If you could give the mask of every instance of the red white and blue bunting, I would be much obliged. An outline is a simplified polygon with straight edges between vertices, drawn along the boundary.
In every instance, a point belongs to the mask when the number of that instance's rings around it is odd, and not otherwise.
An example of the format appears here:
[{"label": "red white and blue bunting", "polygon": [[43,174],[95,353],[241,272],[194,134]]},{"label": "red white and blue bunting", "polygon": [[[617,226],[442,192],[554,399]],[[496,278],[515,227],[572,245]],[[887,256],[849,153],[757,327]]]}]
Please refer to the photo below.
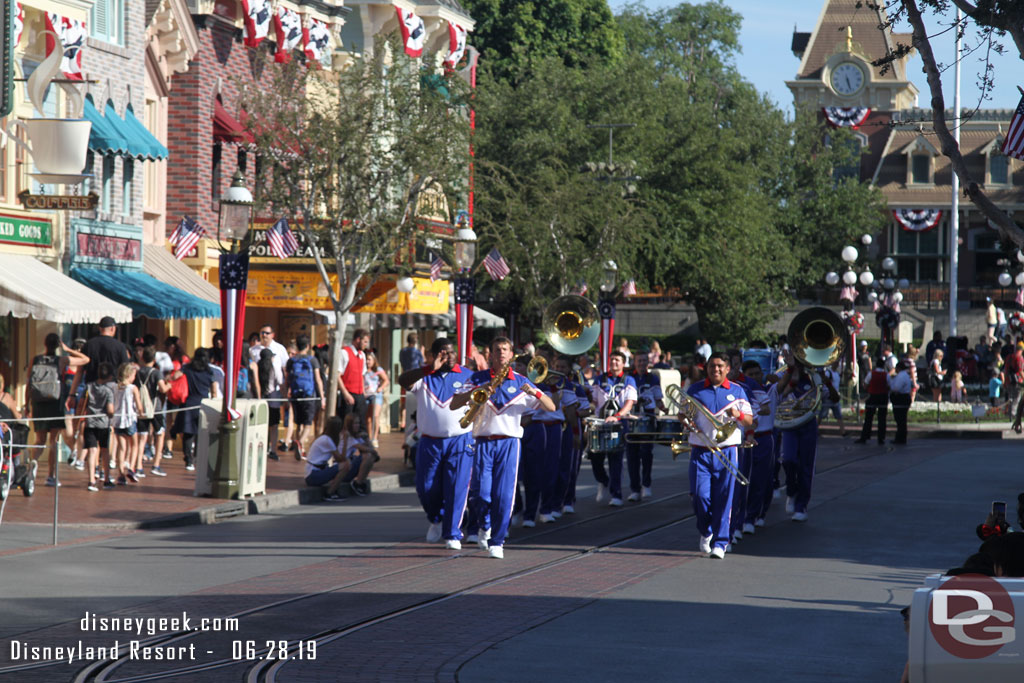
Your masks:
[{"label": "red white and blue bunting", "polygon": [[473,350],[473,341],[475,282],[471,277],[459,277],[454,283],[456,323],[456,333],[458,364],[465,365],[472,356]]},{"label": "red white and blue bunting", "polygon": [[12,36],[12,47],[16,47],[18,44],[24,28],[24,8],[20,2],[16,4],[16,8],[13,19]]},{"label": "red white and blue bunting", "polygon": [[[51,31],[58,36],[62,44],[63,56],[61,63],[61,69],[65,77],[70,80],[83,80],[82,69],[82,52],[87,34],[85,22],[72,19],[53,13],[46,13],[45,18],[46,30]],[[46,34],[46,56],[49,56],[56,47],[56,43],[51,35]]]},{"label": "red white and blue bunting", "polygon": [[279,5],[273,17],[275,31],[277,42],[277,49],[275,53],[275,62],[286,63],[291,60],[291,52],[302,43],[304,35],[302,24],[302,19],[298,12]]},{"label": "red white and blue bunting", "polygon": [[303,35],[304,51],[310,62],[309,66],[318,65],[324,57],[327,52],[330,36],[329,32],[325,23],[314,18],[310,18],[308,27],[303,29]]},{"label": "red white and blue bunting", "polygon": [[829,124],[837,128],[850,128],[857,129],[865,122],[871,112],[870,108],[866,107],[833,107],[823,107],[824,115]]},{"label": "red white and blue bunting", "polygon": [[922,232],[930,230],[940,222],[943,215],[943,211],[939,209],[897,209],[892,211],[894,217],[904,230],[912,232]]},{"label": "red white and blue bunting", "polygon": [[467,35],[467,30],[460,26],[449,22],[449,53],[445,61],[445,65],[453,70],[463,57],[466,49]]},{"label": "red white and blue bunting", "polygon": [[245,46],[256,47],[268,36],[272,17],[272,12],[269,0],[241,0],[244,17],[245,33]]},{"label": "red white and blue bunting", "polygon": [[424,21],[412,11],[395,6],[405,51],[408,56],[418,59],[422,54],[426,35]]}]

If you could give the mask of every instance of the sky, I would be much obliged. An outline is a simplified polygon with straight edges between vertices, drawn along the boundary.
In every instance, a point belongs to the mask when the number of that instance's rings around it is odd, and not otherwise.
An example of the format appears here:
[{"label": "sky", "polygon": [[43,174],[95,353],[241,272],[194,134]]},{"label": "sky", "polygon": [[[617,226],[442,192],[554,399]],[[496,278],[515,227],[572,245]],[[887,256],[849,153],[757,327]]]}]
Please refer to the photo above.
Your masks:
[{"label": "sky", "polygon": [[[784,81],[795,77],[800,62],[789,49],[795,24],[800,32],[812,32],[825,0],[724,0],[726,4],[744,17],[740,36],[742,52],[736,59],[737,69],[747,80],[792,114],[792,96]],[[1003,41],[1006,55],[995,55],[995,90],[991,94],[992,99],[984,102],[981,108],[1014,109],[1021,97],[1016,85],[1024,86],[1024,60],[1020,59],[1011,40],[1007,38]],[[962,63],[961,84],[961,107],[967,109],[977,106],[980,91],[976,84],[981,65],[972,54]],[[918,105],[928,109],[930,97],[920,58],[914,55],[908,65],[908,75],[920,92]],[[954,50],[952,31],[932,40],[933,49],[939,62],[952,65]],[[953,68],[943,74],[944,94],[947,108],[953,106]],[[644,0],[644,4],[651,8],[671,7],[681,3],[676,0]],[[931,35],[937,33],[940,27],[934,16],[925,15]],[[612,0],[610,4],[615,11],[627,3]],[[909,23],[895,28],[899,32],[910,32]]]}]

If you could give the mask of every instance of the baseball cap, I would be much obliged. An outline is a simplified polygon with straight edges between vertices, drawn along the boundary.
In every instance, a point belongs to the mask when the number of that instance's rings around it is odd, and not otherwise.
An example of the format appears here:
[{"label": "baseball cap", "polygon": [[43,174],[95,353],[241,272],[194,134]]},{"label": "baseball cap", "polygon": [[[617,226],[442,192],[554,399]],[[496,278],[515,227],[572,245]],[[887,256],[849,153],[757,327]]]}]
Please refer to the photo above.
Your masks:
[{"label": "baseball cap", "polygon": [[868,342],[863,340],[860,341],[860,346],[864,347],[868,346]]},{"label": "baseball cap", "polygon": [[107,328],[116,326],[116,321],[110,316],[105,316],[100,319],[98,326],[100,328]]}]

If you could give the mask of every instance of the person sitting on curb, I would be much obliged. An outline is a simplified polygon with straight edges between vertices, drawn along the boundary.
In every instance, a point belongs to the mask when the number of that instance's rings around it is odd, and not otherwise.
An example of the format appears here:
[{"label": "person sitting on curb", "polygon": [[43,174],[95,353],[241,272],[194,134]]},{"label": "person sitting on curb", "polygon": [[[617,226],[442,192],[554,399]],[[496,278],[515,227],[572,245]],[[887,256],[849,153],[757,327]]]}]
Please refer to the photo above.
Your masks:
[{"label": "person sitting on curb", "polygon": [[345,479],[350,485],[354,493],[360,496],[365,496],[371,493],[367,478],[374,465],[381,459],[377,450],[370,445],[367,433],[360,429],[356,414],[351,413],[344,418],[344,431],[340,451],[345,454],[350,464],[350,475]]},{"label": "person sitting on curb", "polygon": [[305,469],[305,482],[307,486],[315,487],[320,486],[325,488],[324,500],[333,502],[344,499],[337,491],[341,483],[345,481],[351,469],[350,461],[345,457],[345,452],[341,447],[345,421],[335,415],[326,421],[324,433],[313,442],[307,454]]}]

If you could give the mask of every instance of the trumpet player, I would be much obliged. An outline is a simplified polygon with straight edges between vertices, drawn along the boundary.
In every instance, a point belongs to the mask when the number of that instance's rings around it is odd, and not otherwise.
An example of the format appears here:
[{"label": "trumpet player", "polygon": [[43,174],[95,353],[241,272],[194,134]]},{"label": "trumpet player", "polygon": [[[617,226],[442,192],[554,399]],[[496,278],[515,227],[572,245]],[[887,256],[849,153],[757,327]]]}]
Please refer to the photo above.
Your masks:
[{"label": "trumpet player", "polygon": [[455,356],[452,342],[445,338],[437,338],[430,348],[430,364],[403,373],[398,379],[400,386],[416,397],[417,422],[421,435],[416,452],[416,492],[430,524],[425,540],[432,543],[445,539],[446,547],[454,550],[461,549],[461,521],[467,505],[467,497],[473,465],[471,425],[464,428],[459,423],[467,409],[454,410],[449,407],[456,393],[470,385],[471,373],[455,363]]},{"label": "trumpet player", "polygon": [[[495,389],[481,409],[473,425],[474,449],[474,465],[470,488],[476,495],[477,509],[470,511],[469,531],[477,534],[480,546],[488,551],[490,556],[497,559],[503,558],[503,546],[507,535],[516,489],[523,429],[519,420],[524,413],[539,408],[549,411],[555,411],[555,404],[525,377],[513,371],[510,366],[513,356],[512,342],[507,337],[496,337],[491,344],[491,369],[472,373],[467,391],[456,394],[451,402],[451,410],[459,411],[469,403],[473,389],[494,384]],[[504,377],[496,375],[504,367],[509,367]]]},{"label": "trumpet player", "polygon": [[[695,419],[696,431],[690,432],[689,441],[691,446],[689,470],[690,490],[700,538],[699,549],[715,559],[723,559],[730,540],[730,524],[734,479],[733,472],[737,471],[737,446],[742,442],[742,429],[753,425],[753,412],[745,390],[742,386],[726,379],[730,366],[728,354],[719,352],[711,354],[706,366],[706,380],[691,385],[687,390],[687,394],[702,405],[718,422],[735,421],[740,426],[716,446],[716,429],[712,421],[699,411]],[[717,453],[708,446],[716,448]]]}]

